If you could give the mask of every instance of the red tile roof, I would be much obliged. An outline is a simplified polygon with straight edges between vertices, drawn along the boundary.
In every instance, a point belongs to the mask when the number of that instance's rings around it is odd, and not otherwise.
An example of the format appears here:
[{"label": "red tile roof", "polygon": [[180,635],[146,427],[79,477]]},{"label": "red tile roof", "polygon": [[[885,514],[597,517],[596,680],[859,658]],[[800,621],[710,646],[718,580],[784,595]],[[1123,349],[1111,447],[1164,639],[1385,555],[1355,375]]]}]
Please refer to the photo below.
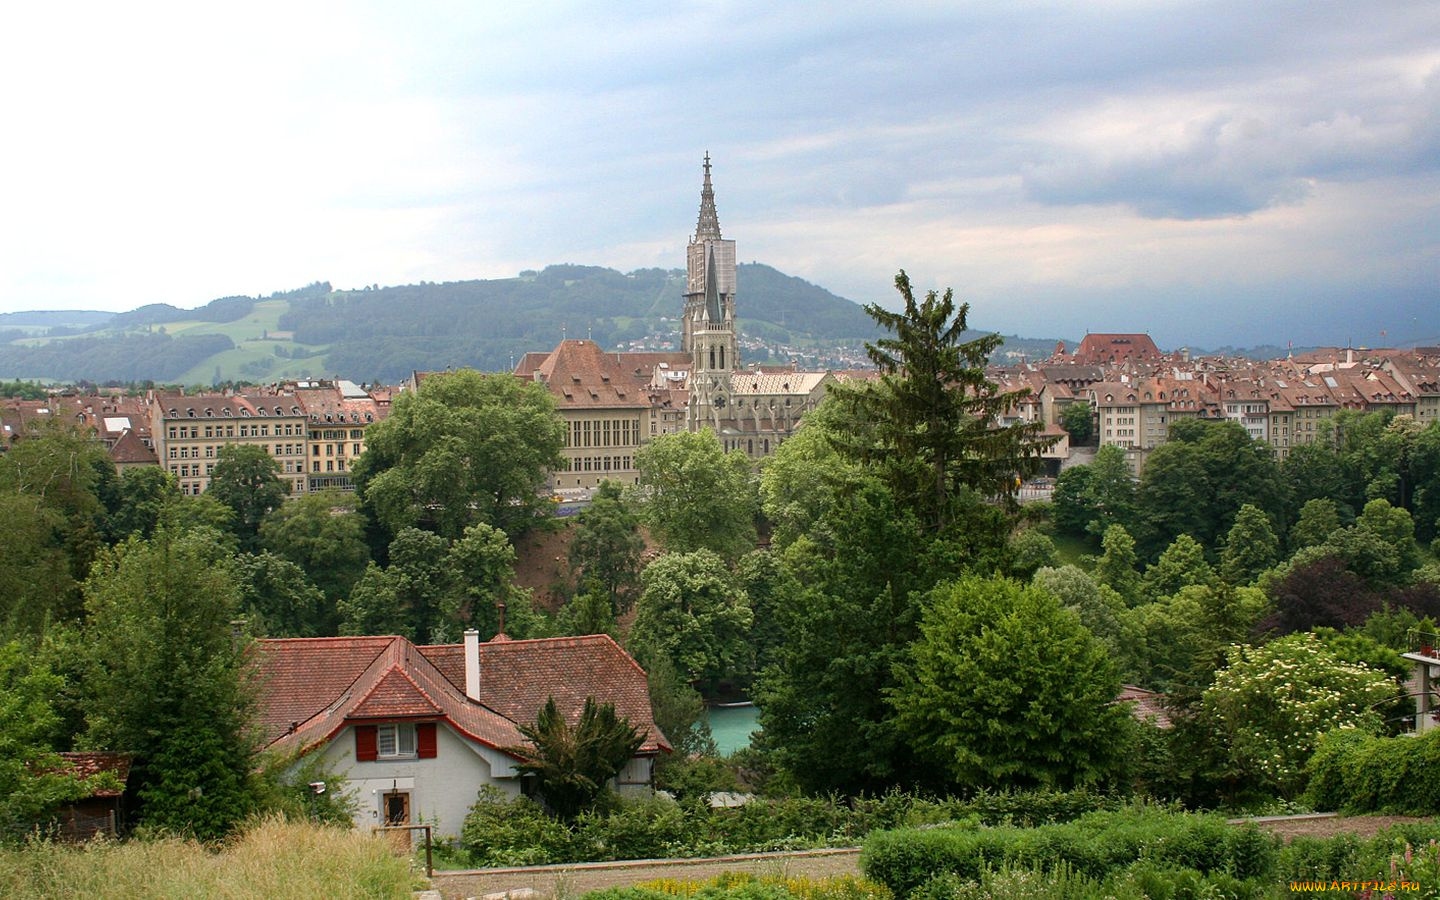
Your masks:
[{"label": "red tile roof", "polygon": [[1132,685],[1124,685],[1115,702],[1132,702],[1131,714],[1138,720],[1151,722],[1158,728],[1170,728],[1172,724],[1168,710],[1164,704],[1167,695]]},{"label": "red tile roof", "polygon": [[114,775],[122,785],[119,789],[101,788],[95,790],[88,796],[99,798],[111,798],[121,796],[130,770],[132,759],[131,754],[109,751],[92,751],[88,752],[63,752],[58,754],[65,763],[65,771],[75,775],[84,783],[100,773],[109,773]]}]

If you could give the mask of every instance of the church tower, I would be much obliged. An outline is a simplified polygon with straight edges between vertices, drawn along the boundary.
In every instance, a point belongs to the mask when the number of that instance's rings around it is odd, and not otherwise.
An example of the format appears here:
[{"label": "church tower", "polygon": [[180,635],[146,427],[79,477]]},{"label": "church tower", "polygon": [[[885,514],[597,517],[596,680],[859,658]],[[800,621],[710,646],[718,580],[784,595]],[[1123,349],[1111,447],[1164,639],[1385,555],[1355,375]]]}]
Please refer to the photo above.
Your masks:
[{"label": "church tower", "polygon": [[708,425],[719,432],[721,418],[729,414],[732,373],[740,367],[735,321],[736,254],[734,241],[722,238],[714,201],[709,153],[704,157],[704,176],[697,229],[687,248],[687,283],[682,324],[682,350],[691,354],[690,395],[687,417],[689,430],[697,430]]}]

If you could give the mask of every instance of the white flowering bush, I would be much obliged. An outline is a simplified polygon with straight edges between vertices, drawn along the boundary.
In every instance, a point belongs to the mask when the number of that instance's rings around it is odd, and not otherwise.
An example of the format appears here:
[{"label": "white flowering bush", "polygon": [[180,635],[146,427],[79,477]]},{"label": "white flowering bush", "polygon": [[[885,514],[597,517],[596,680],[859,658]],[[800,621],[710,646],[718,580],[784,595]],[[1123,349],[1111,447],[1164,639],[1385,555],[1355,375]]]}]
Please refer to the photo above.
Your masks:
[{"label": "white flowering bush", "polygon": [[1383,724],[1378,708],[1397,693],[1397,684],[1383,673],[1362,664],[1343,661],[1326,648],[1312,633],[1295,633],[1260,647],[1234,646],[1228,652],[1228,665],[1217,673],[1213,685],[1203,694],[1203,710],[1228,750],[1233,776],[1290,796],[1303,787],[1303,770],[1321,735],[1340,729],[1355,729],[1378,734]]}]

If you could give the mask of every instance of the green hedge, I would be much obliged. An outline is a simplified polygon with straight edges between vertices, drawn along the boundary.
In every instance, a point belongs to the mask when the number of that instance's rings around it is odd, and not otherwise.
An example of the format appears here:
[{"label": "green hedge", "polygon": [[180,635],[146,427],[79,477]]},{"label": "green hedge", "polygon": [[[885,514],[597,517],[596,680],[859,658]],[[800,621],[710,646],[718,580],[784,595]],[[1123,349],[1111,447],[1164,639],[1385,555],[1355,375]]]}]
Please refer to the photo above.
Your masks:
[{"label": "green hedge", "polygon": [[1177,813],[1154,807],[1137,806],[1123,811],[1092,813],[1071,822],[1025,829],[1012,826],[897,830],[873,834],[865,843],[860,863],[865,876],[886,885],[901,898],[943,874],[967,882],[979,882],[987,872],[1001,866],[1030,870],[1047,870],[1063,864],[1071,873],[1098,881],[1142,858],[1160,865],[1192,869],[1206,875],[1219,871],[1240,879],[1262,878],[1274,871],[1279,840],[1252,827],[1231,826],[1216,816]]},{"label": "green hedge", "polygon": [[1349,812],[1384,812],[1400,814],[1432,815],[1440,812],[1440,728],[1422,736],[1376,737],[1353,731],[1334,732],[1322,738],[1307,767],[1308,785],[1306,800],[1313,808]]},{"label": "green hedge", "polygon": [[1120,800],[1087,791],[985,792],[968,799],[933,799],[896,791],[870,798],[800,797],[755,800],[738,808],[712,809],[701,803],[677,803],[656,797],[618,801],[612,807],[583,814],[567,825],[548,816],[538,805],[524,798],[513,800],[491,788],[481,793],[466,820],[456,861],[460,865],[499,866],[610,860],[707,856],[728,853],[857,845],[874,831],[957,821],[991,824],[1029,825],[1068,820],[1096,810],[1119,808]]}]

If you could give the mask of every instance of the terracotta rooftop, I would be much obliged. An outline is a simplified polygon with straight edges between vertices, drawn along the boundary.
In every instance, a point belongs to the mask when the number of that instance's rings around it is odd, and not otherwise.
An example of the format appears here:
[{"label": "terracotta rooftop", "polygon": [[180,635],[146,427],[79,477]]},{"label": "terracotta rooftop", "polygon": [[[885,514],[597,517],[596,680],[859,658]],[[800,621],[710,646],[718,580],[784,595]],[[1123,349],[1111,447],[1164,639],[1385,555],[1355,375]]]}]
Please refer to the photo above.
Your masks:
[{"label": "terracotta rooftop", "polygon": [[94,797],[109,798],[118,797],[123,793],[133,759],[130,754],[110,751],[90,751],[88,752],[63,752],[58,754],[65,763],[65,770],[75,775],[83,782],[102,773],[112,773],[121,784],[120,789],[99,788],[93,791],[89,796]]},{"label": "terracotta rooftop", "polygon": [[1152,721],[1155,726],[1161,728],[1170,728],[1172,724],[1168,711],[1164,703],[1167,695],[1132,685],[1123,685],[1115,702],[1130,702],[1134,704],[1131,709],[1132,716],[1141,721]]},{"label": "terracotta rooftop", "polygon": [[115,463],[150,464],[158,464],[158,459],[153,449],[147,446],[133,430],[125,429],[109,451],[111,458]]},{"label": "terracotta rooftop", "polygon": [[645,673],[611,638],[604,636],[482,643],[479,656],[481,687],[479,703],[465,696],[463,645],[417,646],[398,636],[260,640],[261,722],[266,746],[305,751],[330,739],[349,723],[360,720],[393,719],[444,720],[468,738],[501,751],[525,743],[516,723],[530,723],[551,695],[565,714],[576,719],[587,697],[614,704],[617,712],[647,732],[642,752],[669,751],[670,746],[653,722]]}]

